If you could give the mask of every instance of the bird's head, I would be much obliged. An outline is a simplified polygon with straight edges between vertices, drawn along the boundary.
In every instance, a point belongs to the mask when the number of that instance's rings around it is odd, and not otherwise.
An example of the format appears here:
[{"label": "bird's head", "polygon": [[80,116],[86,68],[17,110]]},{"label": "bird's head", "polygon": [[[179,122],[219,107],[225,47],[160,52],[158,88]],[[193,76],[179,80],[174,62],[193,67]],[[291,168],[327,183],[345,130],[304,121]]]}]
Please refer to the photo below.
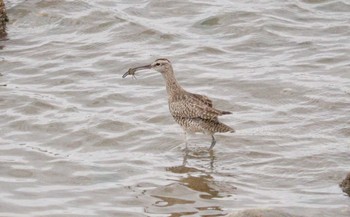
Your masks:
[{"label": "bird's head", "polygon": [[123,76],[123,78],[127,76],[128,75],[134,75],[135,72],[141,70],[150,69],[154,69],[154,70],[159,72],[163,74],[164,73],[168,72],[168,71],[172,70],[172,66],[170,61],[168,59],[164,58],[159,58],[150,64],[133,68],[130,68],[128,72],[126,72]]},{"label": "bird's head", "polygon": [[172,65],[171,67],[171,63],[168,59],[162,58],[156,60],[151,64],[150,64],[152,69],[153,69],[161,73],[165,73],[166,72],[170,69],[171,69]]}]

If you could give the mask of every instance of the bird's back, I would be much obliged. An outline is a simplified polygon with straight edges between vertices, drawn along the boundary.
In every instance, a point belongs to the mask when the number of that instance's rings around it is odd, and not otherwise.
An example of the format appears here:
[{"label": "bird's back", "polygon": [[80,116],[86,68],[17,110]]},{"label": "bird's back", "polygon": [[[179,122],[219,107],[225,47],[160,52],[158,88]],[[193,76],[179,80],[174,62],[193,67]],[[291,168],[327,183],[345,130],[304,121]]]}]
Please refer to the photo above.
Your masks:
[{"label": "bird's back", "polygon": [[219,116],[227,114],[231,114],[231,112],[223,111],[213,108],[213,104],[211,100],[206,96],[192,93],[183,90],[169,97],[169,109],[176,122],[180,124],[185,130],[194,131],[201,131],[209,133],[222,132],[233,132],[234,130],[230,127],[224,124],[219,122],[218,117]]}]

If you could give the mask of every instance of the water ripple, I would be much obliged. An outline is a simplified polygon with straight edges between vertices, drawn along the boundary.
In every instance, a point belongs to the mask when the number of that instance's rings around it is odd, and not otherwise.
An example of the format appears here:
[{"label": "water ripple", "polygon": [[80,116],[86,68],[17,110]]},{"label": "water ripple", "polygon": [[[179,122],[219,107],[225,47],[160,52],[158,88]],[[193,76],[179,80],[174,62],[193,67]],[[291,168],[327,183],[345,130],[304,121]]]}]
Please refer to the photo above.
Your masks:
[{"label": "water ripple", "polygon": [[[350,3],[338,0],[260,1],[178,1],[164,2],[155,0],[133,1],[18,1],[7,2],[10,21],[8,25],[8,40],[0,42],[1,51],[0,88],[0,169],[0,216],[221,216],[238,210],[268,207],[277,211],[281,209],[300,216],[317,216],[329,213],[340,217],[349,215],[348,199],[337,185],[348,173],[350,93],[350,62],[348,56],[350,49],[349,15]],[[177,78],[186,89],[209,96],[217,107],[234,112],[232,116],[223,117],[223,121],[237,130],[233,135],[217,135],[218,144],[214,151],[208,153],[210,138],[201,135],[191,136],[188,152],[182,150],[184,143],[182,132],[169,115],[165,87],[161,76],[155,72],[139,72],[136,80],[120,78],[128,68],[147,63],[158,57],[167,57],[172,60]]]}]

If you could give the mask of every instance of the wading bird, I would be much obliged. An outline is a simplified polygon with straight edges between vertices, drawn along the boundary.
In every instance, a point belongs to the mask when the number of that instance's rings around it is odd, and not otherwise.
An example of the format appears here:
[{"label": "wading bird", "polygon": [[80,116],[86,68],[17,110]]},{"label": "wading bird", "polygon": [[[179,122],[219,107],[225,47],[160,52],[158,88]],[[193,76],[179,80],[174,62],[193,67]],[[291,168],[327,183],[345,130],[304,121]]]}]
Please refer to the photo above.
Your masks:
[{"label": "wading bird", "polygon": [[161,73],[166,83],[166,87],[168,98],[168,103],[170,112],[174,119],[184,130],[186,138],[186,147],[187,145],[187,133],[193,133],[200,132],[211,136],[212,140],[210,148],[211,149],[215,146],[216,142],[214,135],[215,133],[230,132],[234,132],[234,129],[218,121],[218,116],[231,114],[231,112],[215,109],[211,100],[207,96],[191,93],[183,89],[178,82],[175,77],[171,62],[167,59],[161,58],[148,65],[132,68],[131,68],[121,77],[125,78],[128,74],[134,76],[137,70],[152,69]]}]

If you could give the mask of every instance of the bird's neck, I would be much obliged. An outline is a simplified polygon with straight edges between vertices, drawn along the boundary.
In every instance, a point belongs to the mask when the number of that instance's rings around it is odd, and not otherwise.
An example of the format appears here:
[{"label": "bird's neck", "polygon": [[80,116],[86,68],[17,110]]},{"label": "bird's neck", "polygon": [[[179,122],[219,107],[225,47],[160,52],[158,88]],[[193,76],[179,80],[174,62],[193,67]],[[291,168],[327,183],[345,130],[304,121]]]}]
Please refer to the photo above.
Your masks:
[{"label": "bird's neck", "polygon": [[183,89],[180,85],[176,79],[173,71],[171,67],[170,69],[163,73],[162,74],[166,83],[166,87],[167,93],[169,97],[176,93],[182,92],[183,90]]}]

